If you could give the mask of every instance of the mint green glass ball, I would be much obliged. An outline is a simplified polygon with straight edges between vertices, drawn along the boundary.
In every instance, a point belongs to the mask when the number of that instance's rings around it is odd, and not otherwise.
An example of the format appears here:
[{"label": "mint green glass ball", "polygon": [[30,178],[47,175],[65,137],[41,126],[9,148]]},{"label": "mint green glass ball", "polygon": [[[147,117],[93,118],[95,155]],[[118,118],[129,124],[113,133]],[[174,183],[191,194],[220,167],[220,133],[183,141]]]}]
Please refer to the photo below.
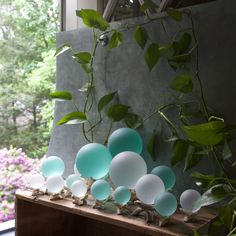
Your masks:
[{"label": "mint green glass ball", "polygon": [[114,199],[116,203],[120,205],[124,205],[128,203],[131,197],[131,193],[129,189],[127,187],[121,186],[117,188],[116,188],[114,192]]},{"label": "mint green glass ball", "polygon": [[170,217],[176,211],[177,207],[177,202],[176,197],[172,194],[168,192],[163,192],[165,193],[158,194],[154,201],[154,207],[158,214],[164,217]]},{"label": "mint green glass ball", "polygon": [[91,193],[93,197],[97,200],[101,201],[105,200],[110,196],[110,192],[111,192],[110,186],[108,182],[104,180],[98,180],[94,182],[91,187]]},{"label": "mint green glass ball", "polygon": [[64,173],[65,167],[64,163],[62,159],[56,156],[50,156],[48,157],[42,161],[41,166],[41,170],[42,174],[46,177],[49,177],[58,175],[62,175]]},{"label": "mint green glass ball", "polygon": [[151,172],[151,174],[153,174],[161,178],[165,186],[166,191],[167,190],[172,189],[175,184],[176,179],[175,174],[171,168],[167,166],[161,165],[162,166],[158,166],[154,168]]},{"label": "mint green glass ball", "polygon": [[105,176],[106,176],[109,171],[109,167],[112,159],[112,157],[109,151],[104,145],[96,143],[91,143],[84,146],[78,151],[75,162],[78,170],[82,177],[87,178],[99,179],[104,177]]},{"label": "mint green glass ball", "polygon": [[66,186],[71,189],[72,186],[74,182],[79,181],[77,180],[81,180],[80,175],[76,174],[71,174],[73,175],[69,175],[66,179]]},{"label": "mint green glass ball", "polygon": [[115,130],[110,136],[108,140],[108,147],[113,157],[122,152],[127,151],[131,151],[139,154],[142,152],[143,144],[142,139],[138,132],[133,129],[129,128],[120,128],[116,130]]}]

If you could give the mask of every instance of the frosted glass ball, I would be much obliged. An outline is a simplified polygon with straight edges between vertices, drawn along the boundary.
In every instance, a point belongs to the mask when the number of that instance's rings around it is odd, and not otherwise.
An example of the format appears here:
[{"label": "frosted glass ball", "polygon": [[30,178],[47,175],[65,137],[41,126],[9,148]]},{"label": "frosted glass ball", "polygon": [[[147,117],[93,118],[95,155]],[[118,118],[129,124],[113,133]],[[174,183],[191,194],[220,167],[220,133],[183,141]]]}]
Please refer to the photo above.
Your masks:
[{"label": "frosted glass ball", "polygon": [[72,194],[76,197],[81,198],[82,198],[86,195],[88,188],[86,183],[81,180],[77,180],[79,181],[76,181],[72,184],[71,189]]},{"label": "frosted glass ball", "polygon": [[114,192],[114,199],[116,203],[120,205],[124,205],[128,203],[131,197],[131,193],[129,189],[123,186],[119,186],[121,187],[116,188]]},{"label": "frosted glass ball", "polygon": [[145,162],[143,158],[138,154],[134,152],[128,151],[120,153],[113,158],[111,163],[109,172],[110,178],[112,182],[116,187],[120,186],[124,186],[130,189],[134,189],[137,181],[141,177],[147,173],[147,167]]},{"label": "frosted glass ball", "polygon": [[105,176],[109,172],[109,168],[112,158],[112,157],[109,151],[104,145],[96,143],[91,143],[82,147],[78,152],[76,158],[76,166],[79,172],[80,174],[81,172],[82,177],[88,178],[92,177],[94,179],[99,179]]},{"label": "frosted glass ball", "polygon": [[47,177],[58,175],[62,175],[64,173],[65,167],[63,160],[59,157],[55,156],[50,156],[48,157],[42,161],[41,166],[41,170],[44,176]]},{"label": "frosted glass ball", "polygon": [[164,192],[165,191],[165,187],[163,181],[157,176],[152,174],[148,174],[143,176],[137,181],[135,188],[136,194],[138,199],[144,203],[147,204],[153,204],[154,202],[155,197]]},{"label": "frosted glass ball", "polygon": [[69,175],[66,179],[66,186],[71,189],[72,184],[76,181],[81,180],[80,175],[76,174],[71,174],[73,175]]},{"label": "frosted glass ball", "polygon": [[49,193],[53,193],[54,194],[58,193],[63,189],[64,185],[64,179],[60,176],[52,176],[48,178],[46,182],[46,187]]},{"label": "frosted glass ball", "polygon": [[112,133],[108,139],[108,147],[113,157],[120,153],[126,151],[131,151],[139,154],[142,152],[143,144],[142,139],[138,132],[133,129],[129,128],[119,128]]},{"label": "frosted glass ball", "polygon": [[110,186],[108,182],[104,180],[98,180],[94,182],[91,187],[91,193],[93,197],[97,200],[101,201],[105,200],[110,196],[110,192],[111,192]]},{"label": "frosted glass ball", "polygon": [[200,208],[196,209],[194,209],[194,205],[197,200],[198,200],[201,195],[199,192],[193,189],[188,189],[183,192],[180,197],[180,204],[184,212],[189,213],[193,213],[197,212]]},{"label": "frosted glass ball", "polygon": [[40,174],[36,173],[38,174],[35,174],[31,175],[29,179],[29,183],[30,187],[34,189],[38,189],[42,188],[45,183],[45,181],[44,177]]},{"label": "frosted glass ball", "polygon": [[174,214],[177,208],[177,202],[176,197],[172,194],[168,192],[164,192],[160,194],[155,198],[154,205],[155,210],[159,213],[158,214],[164,217],[169,217],[173,214]]},{"label": "frosted glass ball", "polygon": [[176,179],[175,174],[171,168],[167,166],[161,165],[162,166],[158,166],[154,168],[151,172],[151,174],[153,174],[160,177],[162,180],[165,186],[166,191],[167,190],[172,189],[175,184]]}]

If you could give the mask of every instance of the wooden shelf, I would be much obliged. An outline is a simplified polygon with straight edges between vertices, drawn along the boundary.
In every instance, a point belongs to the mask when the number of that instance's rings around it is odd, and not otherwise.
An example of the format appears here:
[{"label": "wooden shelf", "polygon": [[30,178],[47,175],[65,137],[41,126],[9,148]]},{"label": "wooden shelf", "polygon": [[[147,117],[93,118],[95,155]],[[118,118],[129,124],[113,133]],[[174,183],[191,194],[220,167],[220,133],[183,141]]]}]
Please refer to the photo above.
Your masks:
[{"label": "wooden shelf", "polygon": [[194,230],[205,231],[210,221],[216,217],[216,210],[207,208],[201,209],[197,217],[197,221],[190,223],[186,223],[183,221],[184,215],[180,212],[176,212],[171,218],[171,222],[164,227],[159,227],[152,224],[146,224],[143,219],[132,217],[126,217],[115,214],[116,210],[112,204],[108,205],[105,210],[101,211],[86,205],[84,206],[77,206],[68,200],[61,200],[51,201],[47,195],[41,196],[35,200],[30,191],[17,191],[16,196],[16,236],[55,236],[68,236],[78,235],[85,236],[142,236],[146,235],[161,236],[178,236],[191,235]]}]

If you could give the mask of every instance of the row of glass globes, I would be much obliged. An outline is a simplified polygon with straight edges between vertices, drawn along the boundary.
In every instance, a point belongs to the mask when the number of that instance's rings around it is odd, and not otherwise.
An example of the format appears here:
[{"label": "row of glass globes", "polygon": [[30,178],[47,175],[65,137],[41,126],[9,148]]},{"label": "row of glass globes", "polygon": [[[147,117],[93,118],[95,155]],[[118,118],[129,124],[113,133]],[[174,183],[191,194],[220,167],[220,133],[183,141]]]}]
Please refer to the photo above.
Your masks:
[{"label": "row of glass globes", "polygon": [[[167,217],[173,214],[177,208],[177,201],[174,195],[167,191],[173,188],[176,180],[175,175],[171,168],[164,166],[159,166],[153,169],[150,174],[147,174],[147,167],[145,161],[139,154],[142,152],[143,144],[141,137],[135,130],[128,128],[120,128],[112,133],[108,140],[108,148],[98,143],[91,143],[84,146],[78,151],[75,161],[74,169],[77,174],[69,176],[66,180],[67,187],[71,189],[73,195],[79,198],[84,197],[88,190],[87,184],[80,178],[80,174],[85,179],[91,178],[95,180],[90,189],[93,197],[97,200],[102,201],[107,199],[111,194],[111,189],[110,185],[105,179],[109,176],[112,186],[115,190],[113,194],[115,202],[120,205],[124,205],[128,203],[131,197],[131,190],[135,190],[138,199],[145,204],[154,204],[154,207],[160,215]],[[51,156],[43,161],[41,167],[42,174],[47,178],[46,185],[49,192],[54,193],[60,192],[64,186],[64,181],[62,177],[65,168],[64,163],[59,157]],[[194,202],[201,196],[196,190],[187,190],[180,196],[180,203],[183,210],[189,213],[193,213],[193,209]],[[44,182],[43,177],[31,177],[31,187],[36,187],[33,183],[38,182],[34,179],[41,179],[42,183]]]}]

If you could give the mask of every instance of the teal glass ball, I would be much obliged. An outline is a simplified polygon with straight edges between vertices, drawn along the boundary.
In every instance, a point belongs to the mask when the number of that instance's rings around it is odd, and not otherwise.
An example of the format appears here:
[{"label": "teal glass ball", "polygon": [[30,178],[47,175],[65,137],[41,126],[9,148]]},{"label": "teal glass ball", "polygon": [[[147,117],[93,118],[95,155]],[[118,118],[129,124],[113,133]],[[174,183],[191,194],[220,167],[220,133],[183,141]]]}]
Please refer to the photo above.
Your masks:
[{"label": "teal glass ball", "polygon": [[158,214],[164,217],[170,217],[176,211],[177,207],[177,202],[176,197],[172,194],[168,192],[164,192],[162,193],[157,195],[157,196],[154,201],[154,207]]},{"label": "teal glass ball", "polygon": [[58,175],[62,175],[64,173],[65,167],[64,163],[62,159],[56,156],[50,156],[48,157],[42,161],[41,166],[41,170],[42,174],[46,177],[49,177]]},{"label": "teal glass ball", "polygon": [[76,174],[71,174],[73,175],[69,175],[66,179],[66,186],[71,189],[71,187],[73,184],[75,182],[79,180],[81,180],[80,175]]},{"label": "teal glass ball", "polygon": [[97,200],[101,201],[105,200],[110,196],[110,192],[111,192],[110,186],[108,182],[104,180],[98,180],[94,182],[91,187],[91,193],[93,197]]},{"label": "teal glass ball", "polygon": [[127,151],[131,151],[139,154],[142,152],[143,144],[142,139],[138,132],[133,129],[129,128],[120,128],[116,130],[115,130],[110,136],[108,140],[108,147],[113,157],[122,152]]},{"label": "teal glass ball", "polygon": [[167,166],[161,165],[162,166],[158,166],[154,168],[151,172],[151,174],[153,174],[161,178],[165,186],[166,191],[167,190],[172,189],[175,184],[176,179],[175,174],[171,168]]},{"label": "teal glass ball", "polygon": [[117,188],[116,188],[114,192],[114,199],[116,203],[120,205],[124,205],[128,203],[131,197],[131,193],[129,189],[127,187],[121,186]]},{"label": "teal glass ball", "polygon": [[84,146],[78,151],[75,162],[78,170],[82,177],[87,178],[99,179],[104,177],[105,176],[106,176],[109,171],[110,164],[112,159],[112,157],[109,151],[104,145],[96,143],[91,143]]}]

